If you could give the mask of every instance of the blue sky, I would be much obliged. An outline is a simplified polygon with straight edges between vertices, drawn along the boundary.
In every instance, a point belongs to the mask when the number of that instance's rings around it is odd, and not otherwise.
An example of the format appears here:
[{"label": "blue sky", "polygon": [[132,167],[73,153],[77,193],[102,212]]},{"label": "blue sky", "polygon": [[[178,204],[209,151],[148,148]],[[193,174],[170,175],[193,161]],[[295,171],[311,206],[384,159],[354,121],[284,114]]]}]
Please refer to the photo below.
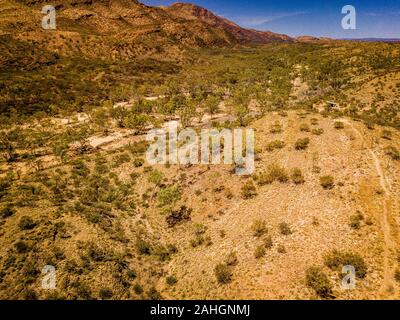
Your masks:
[{"label": "blue sky", "polygon": [[[400,0],[350,0],[346,1],[334,0],[293,0],[289,1],[285,0],[193,0],[181,2],[190,2],[204,7],[239,24],[244,27],[283,33],[293,36],[305,35],[322,36],[337,38],[364,38],[368,37],[381,38],[400,38]],[[357,30],[344,30],[340,22],[344,16],[341,12],[344,5],[353,5],[357,12]],[[138,0],[148,5],[169,5],[177,1],[161,0]]]}]

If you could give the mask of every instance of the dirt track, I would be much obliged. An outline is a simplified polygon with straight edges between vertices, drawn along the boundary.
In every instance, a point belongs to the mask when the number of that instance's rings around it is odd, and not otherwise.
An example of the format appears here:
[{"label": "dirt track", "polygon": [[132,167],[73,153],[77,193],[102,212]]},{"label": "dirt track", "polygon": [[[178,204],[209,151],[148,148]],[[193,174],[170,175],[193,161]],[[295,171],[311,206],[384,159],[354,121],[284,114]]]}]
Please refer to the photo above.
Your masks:
[{"label": "dirt track", "polygon": [[[393,259],[392,255],[396,252],[396,242],[392,235],[394,226],[390,223],[392,212],[393,201],[392,197],[391,186],[382,168],[381,162],[373,149],[367,148],[368,151],[372,159],[374,167],[379,178],[381,188],[384,192],[384,199],[382,204],[383,212],[380,221],[385,244],[384,253],[384,280],[379,293],[382,299],[388,298],[389,300],[392,294],[391,289],[393,286],[393,276],[394,272],[391,261]],[[365,140],[360,130],[356,128],[352,122],[342,118],[342,121],[349,125],[353,131],[357,134],[361,141],[362,147],[363,149],[365,146]]]}]

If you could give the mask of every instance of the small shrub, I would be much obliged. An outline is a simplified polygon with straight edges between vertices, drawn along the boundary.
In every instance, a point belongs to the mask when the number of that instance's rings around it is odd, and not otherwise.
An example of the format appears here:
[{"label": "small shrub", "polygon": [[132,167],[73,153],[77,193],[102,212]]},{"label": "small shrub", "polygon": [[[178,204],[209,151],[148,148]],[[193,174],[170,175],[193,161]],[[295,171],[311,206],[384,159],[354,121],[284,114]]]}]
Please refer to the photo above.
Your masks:
[{"label": "small shrub", "polygon": [[223,263],[219,263],[215,268],[214,271],[218,282],[222,284],[226,284],[232,281],[232,272],[230,268],[227,264]]},{"label": "small shrub", "polygon": [[3,218],[7,218],[15,214],[15,210],[13,206],[9,203],[6,203],[0,210],[0,216]]},{"label": "small shrub", "polygon": [[301,124],[300,127],[300,131],[303,132],[310,132],[310,128],[308,124]]},{"label": "small shrub", "polygon": [[125,153],[121,153],[113,158],[113,167],[116,168],[120,166],[125,163],[127,163],[131,161],[129,154]]},{"label": "small shrub", "polygon": [[393,146],[389,146],[385,148],[385,151],[386,155],[390,156],[393,160],[400,160],[400,153],[398,149]]},{"label": "small shrub", "polygon": [[332,293],[333,286],[330,281],[328,277],[326,275],[320,268],[316,267],[312,267],[306,270],[306,284],[316,292],[320,297],[325,298],[329,298],[331,297],[333,292]]},{"label": "small shrub", "polygon": [[86,177],[90,174],[90,170],[89,169],[85,164],[83,160],[79,159],[73,162],[73,166],[71,172],[71,173],[73,177],[81,177],[85,178]]},{"label": "small shrub", "polygon": [[304,177],[300,169],[298,168],[294,168],[292,172],[291,177],[292,181],[296,184],[303,184],[305,181]]},{"label": "small shrub", "polygon": [[135,158],[133,162],[133,165],[137,168],[143,166],[144,162],[144,159],[140,158]]},{"label": "small shrub", "polygon": [[130,280],[131,278],[131,280],[136,278],[137,276],[137,274],[135,270],[131,269],[130,268],[127,272],[127,275]]},{"label": "small shrub", "polygon": [[176,245],[172,244],[169,244],[168,243],[167,248],[170,253],[170,254],[174,254],[178,253],[178,247],[177,249]]},{"label": "small shrub", "polygon": [[271,152],[277,149],[281,149],[284,148],[285,144],[283,141],[279,140],[274,140],[276,141],[271,141],[271,142],[267,144],[266,149],[267,151]]},{"label": "small shrub", "polygon": [[149,300],[161,300],[162,298],[161,294],[159,293],[155,287],[151,287],[147,293],[147,297],[148,295]]},{"label": "small shrub", "polygon": [[287,182],[289,178],[287,173],[285,169],[277,164],[273,164],[269,166],[268,165],[267,171],[259,174],[256,178],[257,179],[257,183],[262,186],[263,185],[270,184],[276,180],[283,183]]},{"label": "small shrub", "polygon": [[24,299],[27,300],[37,300],[38,298],[36,291],[32,289],[25,289],[23,292]]},{"label": "small shrub", "polygon": [[278,253],[283,254],[287,253],[286,252],[286,249],[284,245],[280,244],[277,249]]},{"label": "small shrub", "polygon": [[204,239],[205,245],[207,246],[211,246],[213,244],[212,240],[210,236],[206,236]]},{"label": "small shrub", "polygon": [[258,174],[255,179],[256,180],[258,185],[261,186],[262,186],[273,183],[275,179],[274,178],[274,177],[267,172],[263,172],[259,174]]},{"label": "small shrub", "polygon": [[400,283],[400,269],[397,269],[395,272],[395,273],[394,277],[396,281]]},{"label": "small shrub", "polygon": [[304,150],[308,148],[310,141],[310,139],[308,138],[300,138],[302,139],[298,139],[295,143],[295,149],[298,150]]},{"label": "small shrub", "polygon": [[78,266],[77,262],[73,260],[69,260],[67,261],[66,261],[64,269],[66,272],[71,273],[81,274],[82,273],[82,269]]},{"label": "small shrub", "polygon": [[360,255],[351,253],[337,251],[336,249],[330,253],[326,255],[324,259],[325,261],[325,265],[331,269],[337,271],[341,272],[342,267],[348,265],[353,266],[356,272],[356,276],[360,278],[365,278],[367,271],[367,267],[363,259]]},{"label": "small shrub", "polygon": [[251,180],[249,180],[242,186],[241,191],[242,197],[245,199],[249,199],[254,197],[257,195],[256,188]]},{"label": "small shrub", "polygon": [[16,242],[14,246],[15,246],[15,248],[18,253],[25,253],[29,251],[29,247],[27,243],[21,240],[21,241]]},{"label": "small shrub", "polygon": [[158,186],[160,186],[162,182],[164,179],[164,175],[161,171],[155,170],[154,170],[150,172],[148,176],[148,181]]},{"label": "small shrub", "polygon": [[265,256],[266,252],[265,247],[262,245],[261,245],[257,247],[255,251],[254,255],[256,259],[259,259]]},{"label": "small shrub", "polygon": [[287,182],[288,180],[288,176],[285,169],[276,164],[275,164],[268,166],[268,174],[274,178],[274,180],[278,180],[280,182]]},{"label": "small shrub", "polygon": [[135,284],[133,288],[134,292],[139,295],[143,293],[144,291],[141,285],[139,284]]},{"label": "small shrub", "polygon": [[323,188],[329,190],[334,188],[334,178],[332,176],[328,175],[326,176],[324,176],[320,177],[320,183]]},{"label": "small shrub", "polygon": [[29,230],[33,229],[36,225],[36,224],[33,220],[33,219],[27,216],[22,216],[20,220],[18,225],[21,230]]},{"label": "small shrub", "polygon": [[175,285],[177,282],[177,278],[175,276],[171,275],[172,276],[168,276],[166,279],[166,283],[170,286]]},{"label": "small shrub", "polygon": [[166,217],[166,221],[167,225],[171,228],[178,224],[182,223],[182,222],[190,220],[192,211],[192,209],[185,206],[181,206],[179,210],[174,210],[169,213]]},{"label": "small shrub", "polygon": [[0,198],[1,198],[7,194],[12,184],[13,176],[12,172],[11,175],[9,172],[6,177],[2,178],[0,178]]},{"label": "small shrub", "polygon": [[264,241],[264,244],[265,248],[269,249],[273,247],[273,241],[271,236],[267,236]]},{"label": "small shrub", "polygon": [[363,219],[363,215],[361,214],[355,214],[350,217],[350,224],[349,222],[350,227],[357,230],[361,228],[361,222]]},{"label": "small shrub", "polygon": [[167,248],[161,245],[158,245],[151,249],[151,254],[155,256],[161,261],[166,261],[170,259],[171,253]]},{"label": "small shrub", "polygon": [[271,127],[270,129],[270,133],[275,134],[281,133],[283,131],[282,128],[281,124],[279,122],[275,122]]},{"label": "small shrub", "polygon": [[113,292],[108,288],[104,288],[100,289],[99,293],[99,297],[103,300],[107,300],[112,298],[113,294]]},{"label": "small shrub", "polygon": [[364,123],[366,127],[370,130],[374,130],[375,126],[374,122],[370,120],[366,120]]},{"label": "small shrub", "polygon": [[279,224],[279,230],[282,235],[288,235],[292,234],[292,231],[290,227],[286,222],[283,222]]},{"label": "small shrub", "polygon": [[317,226],[321,225],[320,224],[320,223],[318,218],[314,216],[312,219],[312,225]]},{"label": "small shrub", "polygon": [[61,260],[60,261],[65,259],[65,255],[63,250],[62,249],[58,247],[54,247],[53,252],[54,255],[57,260]]},{"label": "small shrub", "polygon": [[158,194],[157,198],[159,207],[163,207],[167,205],[171,205],[177,202],[181,197],[181,193],[180,189],[176,186],[172,186],[161,190]]},{"label": "small shrub", "polygon": [[108,250],[106,247],[97,245],[97,244],[93,242],[89,242],[86,248],[87,252],[87,257],[91,258],[92,260],[96,262],[109,261],[111,260],[113,256],[113,252]]},{"label": "small shrub", "polygon": [[384,129],[381,134],[381,137],[384,139],[388,140],[392,140],[392,132],[386,129]]},{"label": "small shrub", "polygon": [[260,237],[264,235],[267,231],[266,222],[263,220],[255,220],[252,226],[253,235],[256,237]]},{"label": "small shrub", "polygon": [[151,251],[151,247],[150,243],[140,238],[139,237],[136,241],[136,247],[139,253],[143,255],[150,255]]},{"label": "small shrub", "polygon": [[193,229],[194,227],[194,231],[195,235],[202,235],[206,233],[207,229],[207,227],[203,224],[199,223],[195,223]]},{"label": "small shrub", "polygon": [[136,142],[132,144],[129,144],[127,148],[133,155],[138,156],[142,155],[143,154],[147,151],[149,146],[149,142],[144,140],[142,141]]},{"label": "small shrub", "polygon": [[225,192],[225,197],[230,200],[231,199],[235,196],[234,195],[230,189],[226,189]]},{"label": "small shrub", "polygon": [[344,123],[339,121],[335,121],[334,124],[334,128],[338,130],[340,130],[344,128]]},{"label": "small shrub", "polygon": [[227,256],[226,263],[229,266],[233,266],[237,265],[238,261],[237,255],[235,251],[234,253],[233,251]]},{"label": "small shrub", "polygon": [[321,172],[321,168],[319,166],[315,165],[313,165],[312,170],[313,173],[319,174]]},{"label": "small shrub", "polygon": [[365,222],[366,225],[368,226],[372,226],[374,224],[372,218],[370,217],[368,217]]},{"label": "small shrub", "polygon": [[313,129],[312,132],[313,135],[317,135],[318,136],[323,134],[324,132],[325,131],[321,128],[315,128],[317,129]]},{"label": "small shrub", "polygon": [[195,248],[202,245],[205,241],[205,238],[201,235],[197,235],[192,239],[191,238],[190,243],[193,248]]}]

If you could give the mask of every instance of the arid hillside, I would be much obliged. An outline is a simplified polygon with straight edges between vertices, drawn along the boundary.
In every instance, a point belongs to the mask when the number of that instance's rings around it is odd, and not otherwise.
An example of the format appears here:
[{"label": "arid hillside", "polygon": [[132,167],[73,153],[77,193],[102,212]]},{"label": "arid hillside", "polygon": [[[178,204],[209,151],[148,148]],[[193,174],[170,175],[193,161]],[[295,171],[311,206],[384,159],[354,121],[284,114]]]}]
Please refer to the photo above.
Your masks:
[{"label": "arid hillside", "polygon": [[[47,299],[157,299],[163,298],[186,299],[299,299],[322,298],[355,299],[398,298],[398,243],[400,173],[398,131],[381,128],[369,129],[362,123],[346,119],[334,119],[305,111],[269,112],[250,121],[247,126],[255,129],[256,155],[256,172],[250,177],[237,177],[231,165],[149,166],[144,156],[147,146],[144,135],[120,129],[111,121],[106,127],[114,133],[93,134],[66,149],[54,146],[54,154],[37,147],[35,159],[14,161],[3,165],[2,191],[1,266],[0,298]],[[74,128],[96,127],[94,118],[77,117],[61,122],[53,120],[31,125],[26,130],[73,133]],[[57,266],[57,290],[41,290],[41,268],[45,265]],[[357,273],[356,290],[341,289],[341,267],[349,264],[355,266]],[[230,109],[222,109],[212,118],[223,126]],[[200,123],[193,118],[194,127],[209,127],[209,117],[205,113]],[[381,136],[382,132],[390,133],[390,140]]]},{"label": "arid hillside", "polygon": [[[327,47],[314,44],[296,44],[203,52],[195,66],[184,65],[181,72],[157,88],[127,88],[95,107],[52,114],[36,114],[29,118],[3,117],[1,141],[1,267],[0,296],[5,299],[158,299],[162,298],[191,299],[321,299],[356,299],[399,298],[399,158],[398,110],[394,104],[398,96],[396,45],[342,43]],[[146,160],[146,132],[152,128],[163,128],[171,120],[179,121],[180,128],[254,128],[256,171],[251,176],[241,177],[234,174],[235,165],[149,165]],[[41,271],[44,265],[53,265],[57,271],[57,289],[49,291],[41,288]],[[355,290],[342,290],[342,268],[345,264],[354,266],[357,276]],[[372,49],[388,56],[385,64],[368,57]],[[374,103],[377,85],[384,89],[379,104]],[[353,55],[343,61],[344,54],[352,50]]]}]

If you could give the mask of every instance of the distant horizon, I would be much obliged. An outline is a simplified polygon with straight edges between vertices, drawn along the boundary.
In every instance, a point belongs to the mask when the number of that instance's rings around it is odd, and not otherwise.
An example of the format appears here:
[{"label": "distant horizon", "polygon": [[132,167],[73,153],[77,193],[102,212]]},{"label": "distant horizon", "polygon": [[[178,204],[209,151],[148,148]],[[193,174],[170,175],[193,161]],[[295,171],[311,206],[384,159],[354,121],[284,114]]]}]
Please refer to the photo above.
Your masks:
[{"label": "distant horizon", "polygon": [[[386,0],[379,3],[368,0],[355,0],[348,2],[332,0],[327,3],[320,3],[314,0],[299,0],[275,2],[271,1],[254,0],[248,3],[242,0],[201,0],[185,1],[163,0],[138,0],[146,5],[157,6],[169,6],[174,3],[178,2],[191,3],[205,8],[220,16],[232,21],[244,28],[262,31],[269,31],[287,35],[294,38],[300,36],[325,37],[339,40],[348,39],[360,40],[365,39],[390,40],[400,40],[400,0]],[[348,4],[353,5],[357,11],[357,30],[344,30],[341,25],[341,21],[344,16],[341,11],[343,6]]]},{"label": "distant horizon", "polygon": [[[337,38],[337,40],[364,40],[369,39],[386,40],[395,40],[400,41],[400,38],[387,38],[371,37],[367,37],[365,38]],[[336,39],[335,37],[334,39]]]}]

